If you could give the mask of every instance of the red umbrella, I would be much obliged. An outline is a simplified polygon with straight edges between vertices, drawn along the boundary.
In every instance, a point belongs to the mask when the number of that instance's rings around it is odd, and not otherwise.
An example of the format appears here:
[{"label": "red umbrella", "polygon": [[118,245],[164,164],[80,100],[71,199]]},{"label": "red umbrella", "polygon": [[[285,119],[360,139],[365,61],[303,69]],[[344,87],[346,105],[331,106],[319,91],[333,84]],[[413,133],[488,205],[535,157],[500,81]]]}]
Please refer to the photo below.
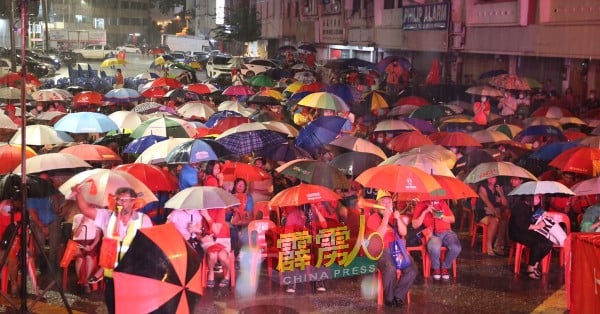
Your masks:
[{"label": "red umbrella", "polygon": [[222,166],[222,172],[226,181],[233,181],[237,178],[242,178],[248,181],[259,181],[268,179],[272,176],[265,171],[253,165],[245,163],[237,162],[226,161]]},{"label": "red umbrella", "polygon": [[187,90],[201,95],[214,93],[215,92],[219,90],[214,86],[210,84],[200,83],[195,83],[193,84],[189,84],[183,88]]},{"label": "red umbrella", "polygon": [[411,132],[403,133],[394,137],[390,141],[387,145],[389,149],[398,152],[405,152],[417,147],[425,145],[435,145],[429,138],[418,131],[413,131]]},{"label": "red umbrella", "polygon": [[73,97],[72,101],[74,105],[101,105],[104,103],[103,96],[102,94],[94,91],[86,91],[79,93]]},{"label": "red umbrella", "polygon": [[532,117],[540,117],[553,118],[572,117],[574,116],[569,110],[563,107],[546,105],[539,108],[529,115]]},{"label": "red umbrella", "polygon": [[467,198],[479,197],[478,195],[470,186],[459,179],[451,177],[438,175],[432,175],[446,192],[446,196],[439,196],[435,198],[442,199],[451,199],[455,200]]},{"label": "red umbrella", "polygon": [[403,200],[417,198],[429,198],[433,195],[445,195],[441,186],[434,177],[419,169],[413,167],[400,165],[384,165],[375,167],[366,170],[357,177],[356,181],[366,187],[381,189],[398,194],[399,198]]},{"label": "red umbrella", "polygon": [[132,163],[130,164],[125,164],[114,167],[113,170],[127,172],[141,181],[153,192],[164,191],[178,191],[178,180],[173,174],[157,166],[141,163]]},{"label": "red umbrella", "polygon": [[582,146],[578,146],[566,150],[553,159],[549,164],[550,166],[555,167],[563,171],[576,173],[593,176],[600,174],[600,149]]},{"label": "red umbrella", "polygon": [[563,134],[567,139],[569,141],[576,141],[587,137],[587,134],[579,131],[574,131],[571,130],[563,132]]},{"label": "red umbrella", "polygon": [[153,312],[176,313],[192,313],[200,300],[202,292],[201,275],[201,260],[192,247],[188,245],[172,223],[138,230],[127,252],[119,263],[114,273],[116,304],[116,313],[148,313]]},{"label": "red umbrella", "polygon": [[222,95],[233,96],[248,96],[253,95],[255,94],[254,90],[250,87],[243,85],[232,85],[227,88],[223,91]]},{"label": "red umbrella", "polygon": [[398,100],[394,105],[395,106],[407,105],[424,106],[432,104],[426,99],[422,97],[418,96],[406,96],[408,97],[403,97],[399,99]]},{"label": "red umbrella", "polygon": [[325,84],[319,82],[315,82],[313,83],[304,85],[299,88],[297,92],[320,92],[321,90],[325,85]]},{"label": "red umbrella", "polygon": [[435,144],[444,146],[449,147],[464,147],[473,146],[478,147],[483,146],[477,140],[470,135],[466,133],[458,132],[437,132],[429,135],[429,137]]},{"label": "red umbrella", "polygon": [[168,90],[163,87],[157,86],[159,87],[151,87],[144,90],[141,93],[142,96],[148,98],[163,98],[168,91]]},{"label": "red umbrella", "polygon": [[233,128],[240,125],[244,123],[248,123],[253,122],[250,118],[244,117],[225,117],[217,122],[212,128],[213,132],[213,133],[217,133],[219,134],[224,132],[229,129]]},{"label": "red umbrella", "polygon": [[168,87],[174,89],[175,89],[180,87],[184,85],[179,81],[173,78],[166,77],[162,77],[155,80],[151,81],[144,85],[144,88],[157,87]]},{"label": "red umbrella", "polygon": [[[0,84],[19,88],[20,86],[22,77],[20,73],[12,72],[0,77]],[[34,75],[30,73],[26,73],[26,77],[25,79],[27,84],[31,84],[37,86],[41,86],[41,83],[38,78]]]},{"label": "red umbrella", "polygon": [[123,161],[120,156],[108,147],[100,145],[86,144],[79,144],[65,148],[60,151],[62,153],[67,153],[78,157],[85,161],[100,162],[108,162],[110,161],[119,163]]},{"label": "red umbrella", "polygon": [[301,184],[283,190],[274,196],[269,202],[269,206],[274,207],[282,207],[297,206],[305,204],[316,203],[324,201],[332,201],[340,199],[340,196],[332,190],[326,187],[319,185],[301,183]]},{"label": "red umbrella", "polygon": [[153,48],[149,50],[148,53],[152,55],[160,55],[165,54],[165,50],[161,48]]}]

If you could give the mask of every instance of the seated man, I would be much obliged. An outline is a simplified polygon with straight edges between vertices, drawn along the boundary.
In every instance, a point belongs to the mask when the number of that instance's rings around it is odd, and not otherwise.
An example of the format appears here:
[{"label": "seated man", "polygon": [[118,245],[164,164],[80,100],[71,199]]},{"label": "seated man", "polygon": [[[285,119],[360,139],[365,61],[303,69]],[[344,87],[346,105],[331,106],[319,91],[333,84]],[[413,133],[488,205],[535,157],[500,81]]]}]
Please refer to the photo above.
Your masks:
[{"label": "seated man", "polygon": [[[446,202],[434,200],[435,201],[422,201],[415,206],[412,223],[413,227],[417,229],[423,224],[433,232],[427,242],[428,253],[430,257],[433,270],[433,279],[438,280],[442,279],[449,280],[450,278],[448,270],[461,251],[461,245],[457,235],[451,229],[451,224],[455,222],[455,217]],[[442,261],[440,270],[440,254],[442,245],[447,247],[448,251],[443,262]]]}]

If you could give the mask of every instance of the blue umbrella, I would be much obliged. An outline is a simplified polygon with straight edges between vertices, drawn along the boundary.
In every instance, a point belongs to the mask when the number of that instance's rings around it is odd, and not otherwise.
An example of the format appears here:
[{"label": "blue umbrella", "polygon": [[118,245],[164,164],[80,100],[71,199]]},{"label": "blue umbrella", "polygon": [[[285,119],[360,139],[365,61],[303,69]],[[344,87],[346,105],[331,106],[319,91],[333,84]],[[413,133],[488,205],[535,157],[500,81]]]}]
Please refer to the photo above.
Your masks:
[{"label": "blue umbrella", "polygon": [[292,94],[288,99],[288,101],[298,101],[305,97],[306,96],[312,93],[313,92],[307,91],[303,91],[301,92],[297,92]]},{"label": "blue umbrella", "polygon": [[516,141],[522,142],[526,137],[537,136],[543,136],[552,137],[561,141],[567,141],[567,139],[559,128],[553,126],[543,125],[533,125],[535,126],[530,126],[518,133],[514,138],[515,142]]},{"label": "blue umbrella", "polygon": [[183,164],[198,163],[204,161],[214,160],[218,160],[218,156],[213,150],[211,146],[202,140],[198,139],[195,139],[178,145],[166,156],[165,161],[170,164]]},{"label": "blue umbrella", "polygon": [[509,73],[505,70],[499,69],[495,70],[491,70],[483,73],[479,76],[479,80],[481,80],[494,77],[500,75],[504,74],[508,74]]},{"label": "blue umbrella", "polygon": [[147,135],[149,136],[144,136],[136,139],[131,142],[124,148],[123,153],[133,154],[137,154],[141,153],[149,147],[154,144],[163,141],[167,139],[167,137],[160,136],[156,135]]},{"label": "blue umbrella", "polygon": [[220,111],[215,113],[204,123],[206,127],[211,128],[220,120],[227,117],[231,117],[236,116],[241,117],[242,115],[243,114],[237,112],[228,110],[223,110],[225,111]]},{"label": "blue umbrella", "polygon": [[529,158],[549,161],[553,159],[561,153],[566,150],[575,147],[580,146],[576,143],[572,142],[552,142],[554,143],[549,143],[541,147],[530,155]]},{"label": "blue umbrella", "polygon": [[136,90],[127,88],[119,88],[111,90],[104,95],[105,100],[115,103],[133,102],[138,100],[142,97]]},{"label": "blue umbrella", "polygon": [[334,139],[338,136],[343,126],[347,120],[343,118],[335,116],[328,116],[326,117],[320,117],[311,122],[301,129],[298,136],[295,141],[297,146],[304,149],[313,155],[326,144],[330,143]]},{"label": "blue umbrella", "polygon": [[417,118],[409,118],[407,117],[402,120],[412,125],[417,128],[417,129],[423,133],[432,133],[437,131],[430,121],[425,120]]},{"label": "blue umbrella", "polygon": [[297,159],[306,158],[313,158],[308,152],[301,148],[296,146],[293,142],[286,142],[276,146],[270,146],[258,153],[259,156],[266,157],[272,160],[277,161],[283,161],[285,162]]},{"label": "blue umbrella", "polygon": [[350,103],[360,100],[360,94],[353,91],[357,90],[348,84],[336,83],[323,87],[320,91],[331,93],[343,99],[345,102]]},{"label": "blue umbrella", "polygon": [[60,131],[74,133],[104,133],[115,130],[119,130],[119,128],[115,122],[107,116],[103,114],[92,112],[79,112],[68,114],[61,118],[54,126],[55,130]]}]

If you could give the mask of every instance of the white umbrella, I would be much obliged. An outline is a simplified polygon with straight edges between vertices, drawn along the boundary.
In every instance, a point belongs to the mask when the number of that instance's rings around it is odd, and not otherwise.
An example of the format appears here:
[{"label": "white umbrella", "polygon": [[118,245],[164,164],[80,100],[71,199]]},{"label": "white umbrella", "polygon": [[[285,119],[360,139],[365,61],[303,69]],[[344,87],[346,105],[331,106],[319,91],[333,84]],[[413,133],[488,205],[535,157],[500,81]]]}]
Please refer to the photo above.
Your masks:
[{"label": "white umbrella", "polygon": [[106,169],[92,169],[80,173],[74,176],[69,179],[59,187],[59,191],[69,198],[72,187],[79,184],[83,184],[84,197],[86,201],[97,206],[109,206],[109,196],[114,195],[117,189],[123,187],[129,187],[133,189],[138,193],[138,197],[142,199],[147,203],[153,202],[158,200],[153,193],[143,182],[126,172],[122,171]]},{"label": "white umbrella", "polygon": [[175,195],[165,203],[165,208],[180,209],[221,209],[226,208],[240,204],[240,200],[232,194],[227,192],[221,188],[206,186],[188,187]]},{"label": "white umbrella", "polygon": [[[61,144],[67,142],[72,142],[75,140],[66,133],[61,131],[57,131],[53,128],[49,126],[43,125],[26,125],[26,136],[25,140],[27,145],[36,145],[41,146],[49,144],[51,145],[56,144]],[[9,141],[10,144],[21,144],[21,129],[19,129]]]},{"label": "white umbrella", "polygon": [[165,162],[165,159],[168,154],[173,149],[180,144],[190,141],[190,138],[169,138],[169,139],[156,143],[152,145],[142,152],[135,161],[135,163],[156,164]]},{"label": "white umbrella", "polygon": [[555,194],[572,195],[576,194],[571,190],[562,184],[558,182],[554,181],[530,181],[521,184],[516,188],[508,194],[509,196],[516,195],[525,195],[548,194]]},{"label": "white umbrella", "polygon": [[[79,157],[66,153],[49,153],[38,155],[28,158],[25,165],[27,174],[44,172],[52,170],[65,169],[88,168],[92,168],[92,166]],[[21,174],[21,164],[14,169],[13,173],[17,174]]]},{"label": "white umbrella", "polygon": [[143,122],[147,120],[147,117],[136,112],[130,111],[117,111],[112,113],[108,116],[112,121],[116,123],[120,130],[126,129],[133,130],[139,126]]}]

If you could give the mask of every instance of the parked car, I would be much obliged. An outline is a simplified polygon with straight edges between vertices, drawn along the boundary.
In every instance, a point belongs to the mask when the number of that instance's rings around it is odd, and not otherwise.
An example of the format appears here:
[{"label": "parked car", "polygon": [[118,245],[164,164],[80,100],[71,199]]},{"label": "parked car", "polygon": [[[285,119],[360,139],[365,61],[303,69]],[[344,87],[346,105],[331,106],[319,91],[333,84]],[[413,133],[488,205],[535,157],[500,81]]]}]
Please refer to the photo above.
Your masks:
[{"label": "parked car", "polygon": [[[56,69],[53,65],[46,63],[42,62],[31,57],[25,56],[26,69],[27,71],[37,76],[37,77],[54,76],[56,73]],[[20,55],[16,55],[16,62],[20,64],[21,60]]]},{"label": "parked car", "polygon": [[210,56],[208,60],[206,65],[206,69],[208,77],[213,78],[218,78],[222,76],[227,76],[231,77],[231,72],[232,68],[241,66],[245,62],[243,57],[237,56],[233,56],[225,54],[216,55]]},{"label": "parked car", "polygon": [[127,45],[120,46],[115,49],[118,51],[124,51],[127,53],[141,53],[141,49],[138,47],[132,44],[125,44]]},{"label": "parked car", "polygon": [[173,58],[174,63],[175,62],[185,63],[186,61],[186,57],[185,53],[177,51],[174,51],[168,54]]},{"label": "parked car", "polygon": [[257,74],[262,73],[270,69],[278,67],[276,63],[272,61],[264,59],[252,59],[245,63],[240,66],[241,73],[246,77],[251,77]]},{"label": "parked car", "polygon": [[52,65],[58,70],[61,68],[62,64],[60,58],[55,54],[48,52],[48,54],[46,54],[41,50],[36,50],[38,49],[34,50],[26,50],[26,56],[32,57],[42,62],[47,63]]}]

